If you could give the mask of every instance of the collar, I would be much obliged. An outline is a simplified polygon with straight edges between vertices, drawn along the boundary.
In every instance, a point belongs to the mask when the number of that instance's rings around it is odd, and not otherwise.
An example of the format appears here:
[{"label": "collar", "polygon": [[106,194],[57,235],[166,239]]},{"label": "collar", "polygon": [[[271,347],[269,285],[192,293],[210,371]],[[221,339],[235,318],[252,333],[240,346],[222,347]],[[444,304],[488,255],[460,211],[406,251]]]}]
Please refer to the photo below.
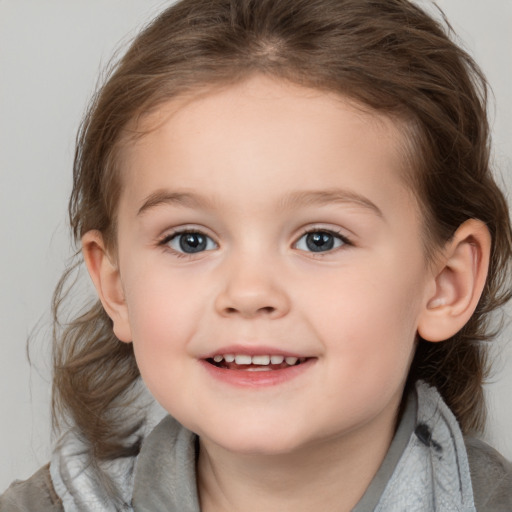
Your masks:
[{"label": "collar", "polygon": [[[196,483],[196,464],[198,449],[197,436],[183,427],[170,416],[166,416],[145,438],[138,457],[115,460],[99,467],[114,485],[119,500],[114,502],[96,468],[89,461],[83,443],[76,434],[68,433],[58,446],[52,458],[50,470],[56,492],[63,501],[65,512],[112,512],[116,510],[143,512],[162,510],[173,512],[200,512]],[[401,420],[389,450],[380,468],[353,512],[373,511],[378,512],[393,512],[400,510],[427,512],[438,510],[445,512],[476,512],[466,451],[462,434],[455,418],[436,390],[422,382],[418,382],[415,391],[408,396]]]}]

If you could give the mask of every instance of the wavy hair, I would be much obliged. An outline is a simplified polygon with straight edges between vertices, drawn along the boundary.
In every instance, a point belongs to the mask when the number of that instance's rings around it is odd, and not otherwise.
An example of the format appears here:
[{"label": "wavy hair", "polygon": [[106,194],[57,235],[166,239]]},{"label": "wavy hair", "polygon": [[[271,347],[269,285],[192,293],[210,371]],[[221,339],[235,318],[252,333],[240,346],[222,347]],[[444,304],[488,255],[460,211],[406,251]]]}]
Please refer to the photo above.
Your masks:
[{"label": "wavy hair", "polygon": [[[233,83],[259,73],[349,97],[370,110],[394,117],[403,129],[412,163],[408,178],[423,213],[425,250],[428,259],[466,219],[476,218],[486,223],[492,238],[492,252],[487,282],[474,316],[461,331],[444,343],[429,343],[420,339],[409,376],[409,385],[420,378],[436,386],[460,422],[463,432],[478,431],[484,427],[485,409],[482,386],[488,371],[486,340],[493,338],[489,315],[511,297],[508,279],[512,248],[511,228],[507,204],[493,177],[490,167],[489,129],[486,111],[487,85],[483,75],[470,56],[452,41],[452,31],[446,20],[436,20],[408,0],[182,0],[165,10],[136,37],[124,56],[112,67],[93,99],[78,132],[74,165],[74,183],[69,205],[70,225],[76,243],[87,230],[101,230],[108,246],[115,249],[116,229],[116,210],[122,186],[122,168],[120,156],[131,125],[164,102],[212,85]],[[89,441],[94,458],[108,459],[137,453],[138,444],[130,441],[141,420],[125,413],[140,377],[131,345],[118,341],[112,332],[112,323],[99,302],[67,322],[58,322],[72,269],[64,275],[54,295],[54,366],[53,409],[55,418],[68,418]]]}]

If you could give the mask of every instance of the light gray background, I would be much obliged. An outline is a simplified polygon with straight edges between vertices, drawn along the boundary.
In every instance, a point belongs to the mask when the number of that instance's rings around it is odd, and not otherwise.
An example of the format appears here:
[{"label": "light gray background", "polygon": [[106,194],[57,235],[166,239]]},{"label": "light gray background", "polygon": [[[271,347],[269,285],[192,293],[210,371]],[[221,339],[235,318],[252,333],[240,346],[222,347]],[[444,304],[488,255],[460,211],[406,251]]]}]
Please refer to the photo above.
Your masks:
[{"label": "light gray background", "polygon": [[[136,29],[170,2],[155,0],[0,0],[0,326],[1,330],[0,375],[0,492],[15,478],[25,478],[47,461],[50,453],[49,376],[50,321],[49,314],[51,294],[71,252],[65,216],[70,185],[74,138],[82,114],[101,68],[109,59],[114,49],[134,35]],[[439,0],[440,4],[465,45],[481,64],[494,90],[496,101],[491,113],[494,127],[495,157],[508,190],[512,192],[512,0]],[[487,437],[506,455],[512,459],[512,349],[508,341],[512,333],[510,325],[500,339],[497,371],[488,391],[491,413]],[[27,361],[26,338],[35,327],[31,368]]]}]

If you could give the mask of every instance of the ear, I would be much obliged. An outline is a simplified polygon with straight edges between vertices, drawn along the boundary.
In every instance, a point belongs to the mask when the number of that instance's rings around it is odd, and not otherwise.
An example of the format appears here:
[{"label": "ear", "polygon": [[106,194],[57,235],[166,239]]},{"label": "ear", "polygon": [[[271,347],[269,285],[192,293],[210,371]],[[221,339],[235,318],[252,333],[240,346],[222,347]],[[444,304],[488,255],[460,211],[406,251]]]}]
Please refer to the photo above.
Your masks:
[{"label": "ear", "polygon": [[418,334],[427,341],[436,342],[446,340],[458,332],[469,320],[476,308],[485,284],[488,270],[491,244],[491,239],[489,231],[484,223],[475,219],[470,219],[462,224],[442,251],[435,270],[429,296],[426,297],[426,305],[421,314],[418,326]]},{"label": "ear", "polygon": [[106,249],[102,234],[96,230],[91,230],[84,234],[81,240],[82,244],[82,252],[89,273],[104,308],[106,312],[113,322],[113,329],[116,336],[120,341],[127,342],[132,342],[130,325],[128,319],[128,313],[121,281],[120,274],[117,264]]}]

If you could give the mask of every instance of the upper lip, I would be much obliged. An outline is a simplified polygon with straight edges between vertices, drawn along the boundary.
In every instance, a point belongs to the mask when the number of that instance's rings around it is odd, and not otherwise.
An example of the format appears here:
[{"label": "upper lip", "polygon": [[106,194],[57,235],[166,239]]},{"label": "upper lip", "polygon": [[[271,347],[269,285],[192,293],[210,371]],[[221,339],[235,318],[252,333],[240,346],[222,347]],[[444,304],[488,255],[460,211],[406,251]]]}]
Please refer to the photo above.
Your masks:
[{"label": "upper lip", "polygon": [[297,358],[312,357],[305,354],[282,349],[283,348],[259,345],[232,345],[223,347],[207,353],[199,358],[204,359],[210,359],[217,355],[224,355],[228,354],[257,356],[262,355],[281,355],[285,357],[295,357]]}]

